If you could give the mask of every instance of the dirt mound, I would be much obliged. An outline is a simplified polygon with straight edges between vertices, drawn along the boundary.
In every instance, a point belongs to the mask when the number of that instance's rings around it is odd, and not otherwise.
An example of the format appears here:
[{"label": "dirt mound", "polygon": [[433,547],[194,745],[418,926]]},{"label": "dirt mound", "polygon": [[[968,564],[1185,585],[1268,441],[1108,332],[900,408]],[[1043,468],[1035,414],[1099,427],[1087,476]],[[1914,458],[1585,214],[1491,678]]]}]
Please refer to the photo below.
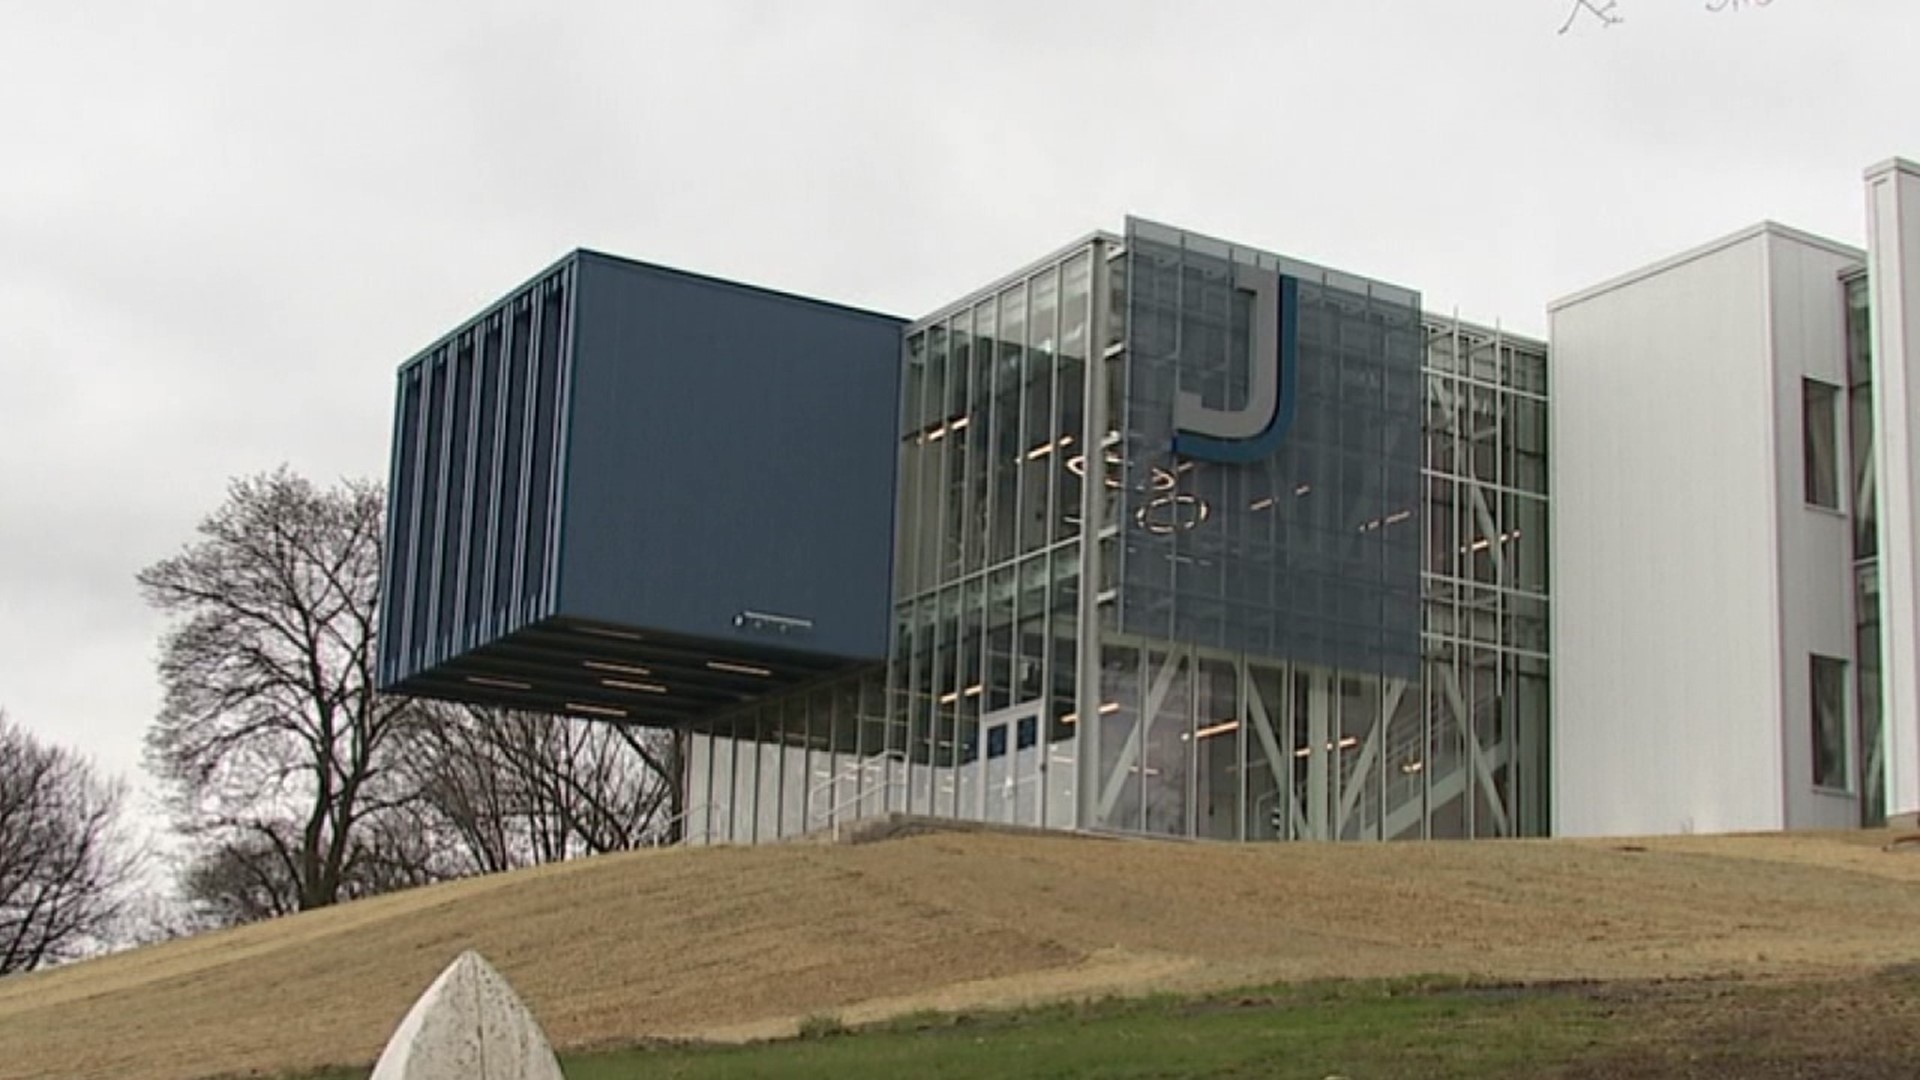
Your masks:
[{"label": "dirt mound", "polygon": [[788,1031],[799,1016],[830,1011],[858,1020],[920,1008],[1012,1003],[1050,997],[1315,977],[1454,972],[1522,978],[1637,978],[1720,973],[1832,974],[1920,959],[1920,860],[1881,851],[1890,833],[1597,842],[1549,841],[1367,845],[1220,845],[987,833],[930,833],[859,845],[812,844],[637,853],[434,887],[0,981],[0,1076],[183,1077],[371,1060],[415,995],[462,948],[477,948],[512,981],[561,1048],[658,1036],[744,1037]]}]

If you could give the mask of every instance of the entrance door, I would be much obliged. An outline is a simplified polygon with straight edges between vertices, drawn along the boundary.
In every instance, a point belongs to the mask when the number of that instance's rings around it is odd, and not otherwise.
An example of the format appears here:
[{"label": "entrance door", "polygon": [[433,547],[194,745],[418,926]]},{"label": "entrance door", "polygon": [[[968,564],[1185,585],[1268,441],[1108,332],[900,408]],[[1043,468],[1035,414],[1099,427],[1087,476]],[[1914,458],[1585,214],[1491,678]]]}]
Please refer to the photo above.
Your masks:
[{"label": "entrance door", "polygon": [[979,819],[988,822],[1037,826],[1042,825],[1042,765],[1045,749],[1039,736],[1043,703],[1035,701],[989,714],[981,718],[979,742]]}]

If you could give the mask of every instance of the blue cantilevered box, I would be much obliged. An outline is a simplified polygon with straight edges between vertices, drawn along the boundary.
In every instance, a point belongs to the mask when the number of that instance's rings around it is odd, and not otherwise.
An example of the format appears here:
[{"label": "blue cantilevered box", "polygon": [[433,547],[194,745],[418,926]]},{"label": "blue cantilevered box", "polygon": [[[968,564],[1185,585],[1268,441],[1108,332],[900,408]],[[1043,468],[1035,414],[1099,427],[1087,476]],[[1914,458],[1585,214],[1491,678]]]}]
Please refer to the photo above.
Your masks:
[{"label": "blue cantilevered box", "polygon": [[391,691],[668,725],[840,667],[884,659],[887,643],[901,321],[892,317],[582,251],[568,256],[400,368],[384,556],[378,682]]}]

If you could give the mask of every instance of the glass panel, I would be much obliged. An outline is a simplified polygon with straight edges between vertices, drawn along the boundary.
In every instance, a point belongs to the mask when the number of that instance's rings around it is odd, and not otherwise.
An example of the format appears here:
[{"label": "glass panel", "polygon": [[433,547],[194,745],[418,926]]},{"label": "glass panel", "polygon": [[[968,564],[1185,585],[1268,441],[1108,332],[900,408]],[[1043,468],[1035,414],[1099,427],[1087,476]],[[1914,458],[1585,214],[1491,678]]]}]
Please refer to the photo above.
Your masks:
[{"label": "glass panel", "polygon": [[985,597],[985,582],[978,577],[965,584],[957,617],[961,642],[960,655],[958,713],[960,730],[964,732],[974,727],[982,714],[985,697],[983,639],[983,605]]},{"label": "glass panel", "polygon": [[933,663],[934,720],[931,734],[932,802],[928,812],[938,816],[950,816],[956,811],[953,771],[958,762],[960,735],[957,723],[962,689],[958,673],[960,659],[958,589],[950,588],[940,593],[937,636],[939,641]]},{"label": "glass panel", "polygon": [[1337,825],[1340,839],[1378,838],[1380,829],[1381,765],[1380,747],[1376,744],[1374,755],[1367,760],[1364,748],[1374,735],[1382,705],[1380,680],[1375,677],[1344,676],[1340,680],[1338,737],[1336,741],[1337,780],[1335,814],[1346,819]]},{"label": "glass panel", "polygon": [[1250,663],[1246,742],[1246,816],[1243,836],[1249,840],[1268,840],[1291,837],[1290,789],[1281,788],[1280,778],[1291,774],[1291,740],[1285,726],[1285,672],[1282,668]]},{"label": "glass panel", "polygon": [[1054,411],[1055,347],[1057,343],[1058,285],[1057,269],[1049,268],[1030,280],[1029,349],[1025,358],[1023,409],[1023,434],[1020,446],[1021,489],[1019,550],[1029,552],[1044,546],[1048,538],[1050,480],[1058,450]]},{"label": "glass panel", "polygon": [[1126,339],[1127,301],[1127,272],[1128,260],[1122,254],[1109,257],[1105,261],[1108,294],[1107,309],[1107,324],[1105,328],[1103,349],[1122,344]]},{"label": "glass panel", "polygon": [[930,798],[928,779],[931,713],[934,694],[931,689],[935,676],[932,668],[935,645],[935,628],[926,624],[934,621],[935,600],[922,600],[918,605],[908,686],[906,765],[906,810],[915,813],[926,813]]},{"label": "glass panel", "polygon": [[1811,716],[1813,755],[1813,782],[1817,787],[1848,791],[1851,787],[1847,755],[1847,739],[1845,710],[1846,661],[1814,655],[1811,659]]},{"label": "glass panel", "polygon": [[1460,677],[1452,668],[1453,646],[1442,645],[1434,662],[1427,667],[1426,694],[1429,719],[1426,767],[1422,774],[1427,786],[1427,837],[1432,838],[1457,838],[1467,835],[1467,825],[1462,796],[1467,778],[1463,720],[1456,703],[1465,704],[1459,690]]},{"label": "glass panel", "polygon": [[1421,821],[1427,763],[1423,749],[1425,724],[1422,708],[1422,687],[1417,684],[1404,688],[1390,719],[1383,743],[1382,758],[1385,788],[1385,816],[1381,832],[1384,839],[1418,838],[1421,834]]},{"label": "glass panel", "polygon": [[1509,584],[1520,589],[1543,593],[1548,590],[1548,566],[1547,503],[1543,500],[1520,496],[1509,496],[1511,509],[1505,545],[1510,571]]},{"label": "glass panel", "polygon": [[780,837],[780,799],[783,777],[782,746],[780,742],[780,716],[778,707],[760,709],[757,714],[755,755],[758,759],[758,784],[755,799],[755,842],[764,842]]},{"label": "glass panel", "polygon": [[706,800],[709,823],[708,835],[711,842],[727,842],[736,839],[734,810],[735,774],[735,761],[731,727],[721,728],[712,739],[710,773],[712,781]]},{"label": "glass panel", "polygon": [[1037,708],[1025,712],[1012,722],[1009,760],[1012,773],[1011,820],[1026,827],[1040,825],[1041,772],[1040,763],[1045,750],[1039,737],[1042,710]]},{"label": "glass panel", "polygon": [[1075,824],[1076,756],[1075,724],[1076,718],[1077,671],[1076,638],[1079,562],[1077,549],[1057,553],[1052,563],[1053,583],[1048,593],[1051,610],[1049,670],[1049,703],[1045,709],[1048,748],[1043,783],[1047,826],[1071,827]]},{"label": "glass panel", "polygon": [[[1102,644],[1101,699],[1097,716],[1081,720],[1099,723],[1099,766],[1094,818],[1094,826],[1134,831],[1141,829],[1141,778],[1137,768],[1139,751],[1137,732],[1141,696],[1138,649],[1128,645]],[[1128,758],[1128,765],[1122,768],[1122,757]]]},{"label": "glass panel", "polygon": [[681,838],[684,844],[696,845],[708,843],[711,819],[708,808],[712,800],[712,738],[705,734],[695,733],[687,736],[685,741],[688,757],[684,815]]},{"label": "glass panel", "polygon": [[1837,509],[1839,505],[1837,466],[1838,462],[1835,403],[1837,396],[1837,387],[1812,379],[1802,379],[1805,501],[1814,506]]},{"label": "glass panel", "polygon": [[[1191,669],[1188,654],[1183,650],[1173,653],[1154,651],[1149,653],[1146,714],[1148,719],[1142,740],[1143,751],[1138,765],[1143,775],[1144,831],[1170,835],[1189,835],[1187,804],[1191,770],[1193,715]],[[1150,708],[1158,694],[1157,708]]]},{"label": "glass panel", "polygon": [[1019,563],[1020,590],[1018,615],[1019,627],[1015,642],[1016,650],[1014,699],[1016,703],[1043,699],[1047,693],[1045,665],[1049,608],[1048,589],[1049,560],[1045,555]]},{"label": "glass panel", "polygon": [[1090,317],[1090,257],[1084,254],[1070,261],[1063,270],[1063,293],[1061,313],[1061,349],[1058,362],[1056,448],[1047,459],[1055,490],[1052,538],[1057,541],[1077,534],[1081,523],[1084,464],[1077,470],[1068,467],[1075,455],[1083,453],[1086,445],[1083,417],[1087,360],[1085,356],[1088,324]]},{"label": "glass panel", "polygon": [[1510,835],[1506,807],[1510,801],[1506,788],[1508,747],[1503,703],[1504,693],[1498,653],[1487,649],[1467,650],[1471,666],[1462,675],[1462,688],[1466,692],[1471,719],[1472,756],[1466,763],[1462,781],[1473,795],[1469,805],[1471,835],[1479,837],[1496,837]]},{"label": "glass panel", "polygon": [[1007,567],[991,572],[986,599],[986,632],[985,711],[996,711],[1006,708],[1014,702],[1014,634],[1016,578],[1013,568]]},{"label": "glass panel", "polygon": [[1238,839],[1241,815],[1242,742],[1246,735],[1238,699],[1238,670],[1232,661],[1201,657],[1196,681],[1195,770],[1195,835],[1220,840]]},{"label": "glass panel", "polygon": [[810,773],[810,738],[811,710],[808,700],[802,695],[785,701],[782,707],[783,719],[781,746],[783,763],[780,802],[781,836],[789,837],[801,835],[807,830],[806,811],[807,794],[812,784]]},{"label": "glass panel", "polygon": [[832,718],[832,766],[833,782],[827,799],[830,821],[835,822],[855,819],[860,816],[862,759],[860,753],[862,734],[858,679],[849,679],[835,688]]},{"label": "glass panel", "polygon": [[946,440],[946,466],[944,474],[945,507],[942,522],[942,581],[952,580],[960,574],[965,526],[969,436],[973,424],[968,404],[971,387],[970,361],[973,354],[970,312],[963,312],[951,322],[949,334],[949,358],[945,409],[950,432]]},{"label": "glass panel", "polygon": [[1883,724],[1880,677],[1881,663],[1878,564],[1865,563],[1855,570],[1856,650],[1856,714],[1858,756],[1861,764],[1860,781],[1862,824],[1871,827],[1882,825],[1885,819]]},{"label": "glass panel", "polygon": [[1488,387],[1468,385],[1468,426],[1467,435],[1471,442],[1472,474],[1475,479],[1491,483],[1500,481],[1498,436],[1500,431],[1503,395]]},{"label": "glass panel", "polygon": [[926,375],[926,338],[923,332],[909,337],[906,346],[906,366],[902,395],[902,428],[898,504],[899,524],[896,541],[897,587],[901,595],[912,595],[918,583],[918,559],[922,541],[920,535],[923,519],[919,506],[920,477],[929,434],[921,397]]},{"label": "glass panel", "polygon": [[1874,430],[1872,385],[1868,383],[1849,392],[1850,471],[1853,499],[1853,555],[1857,560],[1877,557],[1877,486],[1873,454]]},{"label": "glass panel", "polygon": [[1513,460],[1507,479],[1511,486],[1530,492],[1543,494],[1547,491],[1546,426],[1547,407],[1546,402],[1510,396],[1507,400],[1508,415],[1511,426],[1508,445]]},{"label": "glass panel", "polygon": [[965,432],[968,461],[968,516],[963,528],[963,571],[971,573],[985,565],[988,551],[992,463],[989,451],[994,394],[995,358],[998,346],[995,338],[996,310],[992,301],[974,308],[975,360],[972,366],[969,422]]},{"label": "glass panel", "polygon": [[930,423],[925,432],[925,452],[921,457],[918,481],[919,501],[917,529],[920,539],[914,592],[937,588],[943,567],[943,517],[945,506],[946,457],[956,434],[952,424],[959,419],[946,412],[948,357],[946,328],[937,326],[929,330],[926,397]]},{"label": "glass panel", "polygon": [[1004,292],[999,299],[999,357],[994,376],[994,387],[991,443],[992,505],[990,512],[992,539],[988,561],[997,564],[1013,557],[1019,533],[1019,470],[1025,459],[1021,428],[1026,322],[1026,297],[1024,285]]}]

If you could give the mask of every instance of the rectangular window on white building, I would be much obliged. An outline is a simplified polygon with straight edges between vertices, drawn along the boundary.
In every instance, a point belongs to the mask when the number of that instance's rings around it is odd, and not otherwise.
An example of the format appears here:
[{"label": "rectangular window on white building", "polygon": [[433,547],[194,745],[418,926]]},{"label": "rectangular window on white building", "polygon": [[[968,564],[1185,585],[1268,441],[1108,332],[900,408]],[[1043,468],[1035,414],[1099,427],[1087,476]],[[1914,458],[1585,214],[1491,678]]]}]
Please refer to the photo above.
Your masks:
[{"label": "rectangular window on white building", "polygon": [[1839,509],[1838,449],[1836,404],[1838,397],[1838,387],[1813,379],[1802,379],[1805,502],[1812,505],[1832,509]]},{"label": "rectangular window on white building", "polygon": [[1849,790],[1851,778],[1847,750],[1846,700],[1847,664],[1844,660],[1815,655],[1811,657],[1810,683],[1813,780],[1815,786],[1837,790]]}]

